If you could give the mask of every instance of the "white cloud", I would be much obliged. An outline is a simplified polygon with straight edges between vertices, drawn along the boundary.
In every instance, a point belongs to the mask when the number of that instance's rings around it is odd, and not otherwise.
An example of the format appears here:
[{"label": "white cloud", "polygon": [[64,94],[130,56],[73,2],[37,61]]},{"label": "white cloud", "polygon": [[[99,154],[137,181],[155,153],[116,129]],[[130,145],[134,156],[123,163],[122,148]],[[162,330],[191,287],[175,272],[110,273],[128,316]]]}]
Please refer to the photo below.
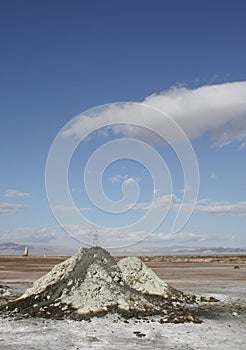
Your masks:
[{"label": "white cloud", "polygon": [[[236,239],[237,236],[221,234],[210,234],[189,232],[175,233],[153,233],[150,235],[143,231],[135,231],[111,229],[102,229],[96,228],[88,229],[73,225],[68,225],[68,228],[72,229],[75,237],[83,242],[80,245],[84,246],[93,244],[96,236],[98,244],[105,247],[120,247],[130,245],[134,242],[143,242],[144,245],[164,243],[173,245],[193,242],[204,242],[232,240]],[[1,242],[14,242],[26,244],[33,243],[48,243],[60,242],[69,235],[59,227],[23,227],[9,230],[2,230],[0,233]]]},{"label": "white cloud", "polygon": [[242,142],[240,146],[240,149],[242,149],[246,148],[246,142]]},{"label": "white cloud", "polygon": [[170,204],[173,208],[176,204],[180,202],[180,200],[173,194],[169,194],[171,195],[158,196],[160,197],[157,196],[152,206],[152,202],[141,202],[131,206],[133,210],[150,210],[148,209],[157,210],[163,210],[168,209],[168,208]]},{"label": "white cloud", "polygon": [[125,246],[126,245],[141,241],[149,234],[142,231],[133,231],[117,229],[109,229],[96,227],[88,228],[90,229],[83,228],[77,225],[66,225],[67,230],[72,232],[74,237],[78,239],[87,244],[93,244],[94,237],[96,236],[99,245],[109,247]]},{"label": "white cloud", "polygon": [[10,190],[6,190],[4,194],[4,197],[29,197],[30,195],[30,193],[26,193],[19,191],[18,191],[14,189],[8,189]]},{"label": "white cloud", "polygon": [[209,180],[211,180],[215,181],[219,178],[217,176],[214,172],[209,176]]},{"label": "white cloud", "polygon": [[[154,244],[158,244],[163,243],[171,245],[192,243],[199,242],[202,244],[202,242],[216,242],[228,240],[231,241],[235,239],[235,236],[231,235],[227,235],[219,233],[218,234],[196,233],[192,232],[170,233],[153,233],[149,235],[147,232],[141,231],[135,231],[111,229],[84,229],[78,226],[72,225],[68,225],[68,228],[72,229],[75,235],[75,237],[88,244],[93,244],[94,237],[96,236],[99,245],[116,248],[125,246],[130,245],[134,242],[138,243],[141,242],[145,245]],[[141,249],[142,252],[142,246]]]},{"label": "white cloud", "polygon": [[[246,201],[240,201],[235,203],[231,203],[228,201],[221,201],[213,202],[206,198],[198,200],[194,209],[194,213],[197,212],[220,216],[224,215],[241,216],[246,216]],[[180,209],[181,201],[175,194],[166,195],[157,197],[154,203],[150,202],[142,202],[130,205],[133,210],[155,210],[159,211],[168,209],[170,204],[170,211],[176,212]],[[189,210],[189,204],[184,203],[182,207],[183,211]]]},{"label": "white cloud", "polygon": [[192,90],[180,87],[171,89],[170,91],[157,95],[148,96],[145,100],[146,103],[163,111],[175,119],[182,127],[190,138],[199,137],[206,131],[211,131],[213,140],[219,145],[227,144],[234,141],[243,142],[246,138],[246,81],[205,86]]},{"label": "white cloud", "polygon": [[[212,202],[207,199],[200,199],[202,200],[198,200],[194,209],[194,212],[206,213],[212,215],[220,216],[224,215],[241,216],[243,217],[246,216],[246,201],[241,201],[234,203],[232,203],[228,201],[216,201]],[[172,205],[171,209],[176,210],[179,208],[179,204],[177,202]],[[187,210],[189,209],[189,205],[188,204],[183,206],[183,210]]]},{"label": "white cloud", "polygon": [[129,185],[136,182],[134,179],[135,178],[128,178],[128,179],[124,181],[125,186],[126,185]]},{"label": "white cloud", "polygon": [[35,243],[47,243],[51,241],[64,235],[60,229],[59,228],[37,227],[22,227],[24,228],[19,228],[3,231],[2,230],[0,234],[2,243],[3,242],[9,242],[9,241],[21,243],[30,243],[28,242]]},{"label": "white cloud", "polygon": [[90,211],[91,209],[92,208],[86,207],[78,207],[78,209],[75,205],[73,208],[73,206],[57,205],[53,208],[53,209],[57,211],[70,212],[72,212],[78,210],[82,212],[85,211]]},{"label": "white cloud", "polygon": [[[189,138],[197,138],[207,131],[211,133],[212,140],[219,146],[223,146],[232,142],[238,142],[243,145],[246,141],[246,81],[236,82],[203,86],[196,89],[190,89],[183,87],[176,87],[164,92],[146,97],[144,101],[138,105],[130,104],[124,106],[112,104],[109,108],[100,112],[92,117],[85,115],[79,116],[71,126],[63,132],[63,137],[75,135],[81,137],[85,133],[109,123],[125,122],[128,124],[115,124],[111,128],[115,134],[123,133],[126,137],[135,137],[149,141],[157,140],[155,134],[148,133],[143,129],[129,124],[129,115],[135,115],[139,120],[139,124],[150,125],[155,126],[157,130],[162,130],[165,126],[165,118],[161,115],[152,118],[151,111],[147,108],[142,108],[139,114],[139,105],[149,105],[162,111],[179,123],[186,133]],[[172,133],[170,137],[174,138],[178,136]]]},{"label": "white cloud", "polygon": [[219,201],[221,202],[212,202],[206,205],[196,205],[195,210],[197,212],[202,212],[207,213],[213,215],[219,215],[217,216],[224,215],[241,216],[245,216],[246,218],[246,201],[241,201],[234,203]]},{"label": "white cloud", "polygon": [[123,175],[117,174],[119,175],[114,175],[116,176],[109,177],[109,180],[113,183],[119,183],[127,179],[128,177],[128,175],[127,174]]},{"label": "white cloud", "polygon": [[4,214],[13,213],[17,212],[18,210],[28,208],[29,206],[24,204],[8,203],[0,203],[0,214]]}]

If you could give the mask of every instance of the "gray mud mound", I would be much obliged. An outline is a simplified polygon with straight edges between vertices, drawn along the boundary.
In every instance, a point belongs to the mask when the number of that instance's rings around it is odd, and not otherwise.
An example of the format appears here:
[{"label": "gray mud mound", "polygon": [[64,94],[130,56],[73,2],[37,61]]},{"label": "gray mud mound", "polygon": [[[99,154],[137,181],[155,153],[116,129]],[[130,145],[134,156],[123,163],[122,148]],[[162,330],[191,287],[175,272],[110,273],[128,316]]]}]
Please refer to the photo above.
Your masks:
[{"label": "gray mud mound", "polygon": [[99,247],[95,247],[88,249],[82,248],[74,255],[60,264],[55,266],[50,272],[34,282],[33,287],[29,289],[20,297],[0,309],[11,316],[33,316],[58,319],[68,318],[78,320],[87,319],[93,316],[101,316],[110,312],[119,314],[125,317],[136,317],[152,315],[161,315],[163,322],[201,322],[195,317],[193,317],[188,309],[180,305],[175,298],[169,297],[165,298],[155,295],[147,295],[129,286],[125,280],[121,270],[117,265],[113,257],[105,250]]},{"label": "gray mud mound", "polygon": [[130,287],[139,291],[147,295],[156,295],[168,299],[182,303],[193,303],[200,300],[200,298],[193,295],[189,295],[182,292],[174,288],[159,278],[154,271],[147,267],[139,258],[135,257],[128,257],[121,259],[118,263],[118,267],[120,268],[123,278]]}]

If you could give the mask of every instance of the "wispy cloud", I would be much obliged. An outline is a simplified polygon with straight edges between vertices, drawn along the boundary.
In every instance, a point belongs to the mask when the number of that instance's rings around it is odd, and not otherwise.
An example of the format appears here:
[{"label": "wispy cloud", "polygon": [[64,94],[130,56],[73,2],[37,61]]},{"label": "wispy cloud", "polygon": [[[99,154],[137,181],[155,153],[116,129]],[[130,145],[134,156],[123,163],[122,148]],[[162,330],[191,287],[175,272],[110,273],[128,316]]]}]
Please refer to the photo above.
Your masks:
[{"label": "wispy cloud", "polygon": [[119,175],[116,175],[109,177],[109,181],[113,183],[119,183],[127,179],[128,177],[128,175],[127,174],[123,175],[117,174]]},{"label": "wispy cloud", "polygon": [[18,211],[19,210],[24,209],[29,207],[28,205],[24,204],[8,203],[0,203],[0,214],[5,214],[14,213]]},{"label": "wispy cloud", "polygon": [[13,189],[9,189],[5,191],[4,196],[5,197],[28,197],[32,194],[23,192]]},{"label": "wispy cloud", "polygon": [[[81,241],[86,243],[93,244],[93,237],[96,235],[99,244],[103,246],[112,247],[116,247],[114,248],[130,245],[134,242],[142,242],[143,245],[147,245],[152,244],[153,246],[163,243],[170,245],[190,244],[208,242],[216,242],[217,245],[219,241],[220,242],[229,241],[234,241],[238,238],[234,235],[228,235],[220,233],[216,234],[200,233],[191,232],[171,233],[163,233],[163,232],[148,234],[147,232],[141,231],[118,230],[116,229],[84,229],[78,226],[74,225],[68,225],[67,229],[71,228],[75,234],[76,238],[81,239]],[[141,251],[143,248],[141,245]]]},{"label": "wispy cloud", "polygon": [[[177,122],[184,130],[190,139],[199,137],[206,132],[210,132],[212,140],[216,145],[221,146],[234,142],[239,142],[242,146],[246,141],[246,81],[228,83],[202,86],[196,89],[190,89],[183,87],[174,87],[170,90],[166,91],[146,97],[144,101],[136,106],[135,104],[129,104],[125,106],[112,104],[109,108],[92,117],[84,115],[79,116],[71,126],[62,133],[64,137],[75,135],[79,137],[90,131],[108,123],[115,123],[120,121],[122,124],[111,126],[111,130],[116,134],[121,133],[128,137],[136,137],[142,139],[151,141],[156,140],[156,136],[150,134],[141,128],[129,124],[128,119],[130,115],[136,115],[139,120],[139,125],[154,125],[157,130],[161,130],[166,119],[161,115],[151,118],[151,111],[147,108],[142,108],[141,113],[137,113],[136,109],[139,111],[140,106],[148,105],[158,109],[167,114]],[[175,134],[172,133],[173,140],[175,142]],[[158,142],[164,142],[160,138]],[[116,120],[116,115],[119,120]]]},{"label": "wispy cloud", "polygon": [[244,142],[242,142],[240,146],[240,149],[245,149],[246,147],[246,141]]},{"label": "wispy cloud", "polygon": [[21,227],[23,228],[18,228],[9,230],[1,231],[1,241],[4,242],[9,241],[21,243],[30,243],[28,242],[37,243],[48,243],[56,238],[62,237],[62,234],[64,237],[64,233],[58,228],[40,227]]},{"label": "wispy cloud", "polygon": [[71,206],[60,205],[56,205],[53,209],[59,211],[68,212],[72,212],[78,210],[82,212],[84,211],[88,211],[92,210],[92,208],[86,207],[77,207],[79,208]]},{"label": "wispy cloud", "polygon": [[[241,201],[233,203],[226,201],[212,201],[206,198],[198,200],[194,209],[194,213],[198,212],[203,213],[207,213],[207,214],[220,216],[224,215],[241,216],[246,216],[246,201]],[[149,202],[141,202],[134,205],[132,203],[131,208],[134,210],[167,210],[170,206],[170,210],[176,212],[180,209],[181,200],[174,193],[169,195],[162,196],[156,197],[155,203]],[[189,204],[184,203],[183,207],[183,211],[189,210]]]},{"label": "wispy cloud", "polygon": [[73,232],[73,236],[87,244],[93,244],[94,237],[96,236],[99,245],[109,247],[126,246],[124,245],[132,244],[132,242],[137,242],[142,240],[149,234],[143,231],[133,231],[117,229],[112,229],[98,228],[100,227],[86,229],[78,225],[66,225],[66,229]]},{"label": "wispy cloud", "polygon": [[[234,235],[227,235],[220,233],[214,234],[187,232],[175,233],[153,233],[149,235],[147,232],[141,231],[135,231],[111,229],[87,229],[74,225],[67,225],[68,229],[72,229],[75,237],[85,243],[84,246],[93,244],[95,237],[95,235],[99,245],[106,247],[120,247],[130,245],[134,242],[139,242],[143,241],[142,245],[147,245],[151,244],[154,246],[163,243],[170,245],[174,245],[194,243],[213,242],[224,242],[225,240],[233,242],[238,238]],[[40,226],[36,227],[31,227],[23,227],[7,230],[1,230],[0,234],[1,242],[5,242],[9,241],[19,243],[44,243],[49,244],[53,242],[58,242],[69,236],[59,227],[44,227]],[[144,247],[140,247],[141,251],[143,251]]]},{"label": "wispy cloud", "polygon": [[148,209],[157,210],[162,210],[167,209],[170,205],[173,206],[174,206],[181,201],[173,194],[169,194],[171,195],[157,196],[155,201],[153,202],[155,203],[149,202],[143,202],[137,203],[134,205],[132,205],[132,209],[135,210],[150,210]]},{"label": "wispy cloud", "polygon": [[246,216],[246,201],[241,201],[234,203],[219,201],[221,202],[213,202],[209,203],[206,205],[196,205],[195,210],[197,212],[201,212],[208,213],[208,214],[221,216],[222,215],[242,216]]},{"label": "wispy cloud", "polygon": [[125,180],[124,183],[125,185],[129,185],[136,182],[134,178],[129,178]]},{"label": "wispy cloud", "polygon": [[209,177],[209,180],[216,181],[218,179],[217,175],[213,172]]}]

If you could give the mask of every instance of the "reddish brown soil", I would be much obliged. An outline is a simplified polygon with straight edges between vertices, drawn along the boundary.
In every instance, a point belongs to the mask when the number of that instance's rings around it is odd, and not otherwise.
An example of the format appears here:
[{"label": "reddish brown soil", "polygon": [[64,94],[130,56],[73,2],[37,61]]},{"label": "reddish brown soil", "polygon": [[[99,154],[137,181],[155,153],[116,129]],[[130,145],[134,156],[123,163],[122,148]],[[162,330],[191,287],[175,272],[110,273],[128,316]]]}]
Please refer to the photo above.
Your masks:
[{"label": "reddish brown soil", "polygon": [[40,277],[50,271],[54,265],[58,264],[66,259],[66,257],[26,257],[4,256],[0,256],[0,281],[8,283],[12,283],[21,282],[19,283],[28,282],[32,282],[36,279]]},{"label": "reddish brown soil", "polygon": [[[211,282],[229,282],[233,284],[236,281],[246,281],[246,263],[236,264],[236,260],[233,263],[224,257],[224,262],[188,262],[165,262],[149,261],[145,263],[154,270],[159,277],[177,287],[184,286],[188,287],[195,284],[205,284],[208,280]],[[0,256],[0,283],[6,284],[17,283],[30,283],[50,271],[53,266],[65,260],[67,257],[32,257]],[[234,269],[235,265],[239,265],[239,269]],[[176,259],[171,257],[168,259]]]}]

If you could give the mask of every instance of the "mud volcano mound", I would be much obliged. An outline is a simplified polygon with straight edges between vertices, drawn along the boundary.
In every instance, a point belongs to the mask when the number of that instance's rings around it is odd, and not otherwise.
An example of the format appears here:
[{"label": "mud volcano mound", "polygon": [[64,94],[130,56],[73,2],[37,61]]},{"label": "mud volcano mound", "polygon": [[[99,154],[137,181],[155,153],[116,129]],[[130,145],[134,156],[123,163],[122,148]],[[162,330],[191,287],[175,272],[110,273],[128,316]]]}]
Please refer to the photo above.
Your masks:
[{"label": "mud volcano mound", "polygon": [[182,303],[193,303],[200,300],[194,295],[189,295],[182,292],[174,288],[159,278],[154,271],[147,267],[145,263],[136,257],[129,257],[121,259],[118,263],[123,278],[130,287],[139,291],[147,295],[154,295]]},{"label": "mud volcano mound", "polygon": [[124,279],[124,265],[122,262],[117,265],[113,257],[105,250],[99,247],[94,247],[89,249],[82,248],[74,255],[53,268],[50,272],[34,282],[33,287],[29,289],[19,298],[2,307],[1,310],[5,312],[10,316],[19,315],[27,317],[32,316],[59,319],[69,318],[76,320],[88,319],[93,316],[101,316],[107,313],[117,313],[125,317],[136,317],[152,315],[161,315],[163,322],[201,322],[192,316],[189,310],[179,303],[175,290],[169,289],[164,297],[158,293],[144,293],[141,289],[137,290],[135,285],[129,282],[129,278]]}]

